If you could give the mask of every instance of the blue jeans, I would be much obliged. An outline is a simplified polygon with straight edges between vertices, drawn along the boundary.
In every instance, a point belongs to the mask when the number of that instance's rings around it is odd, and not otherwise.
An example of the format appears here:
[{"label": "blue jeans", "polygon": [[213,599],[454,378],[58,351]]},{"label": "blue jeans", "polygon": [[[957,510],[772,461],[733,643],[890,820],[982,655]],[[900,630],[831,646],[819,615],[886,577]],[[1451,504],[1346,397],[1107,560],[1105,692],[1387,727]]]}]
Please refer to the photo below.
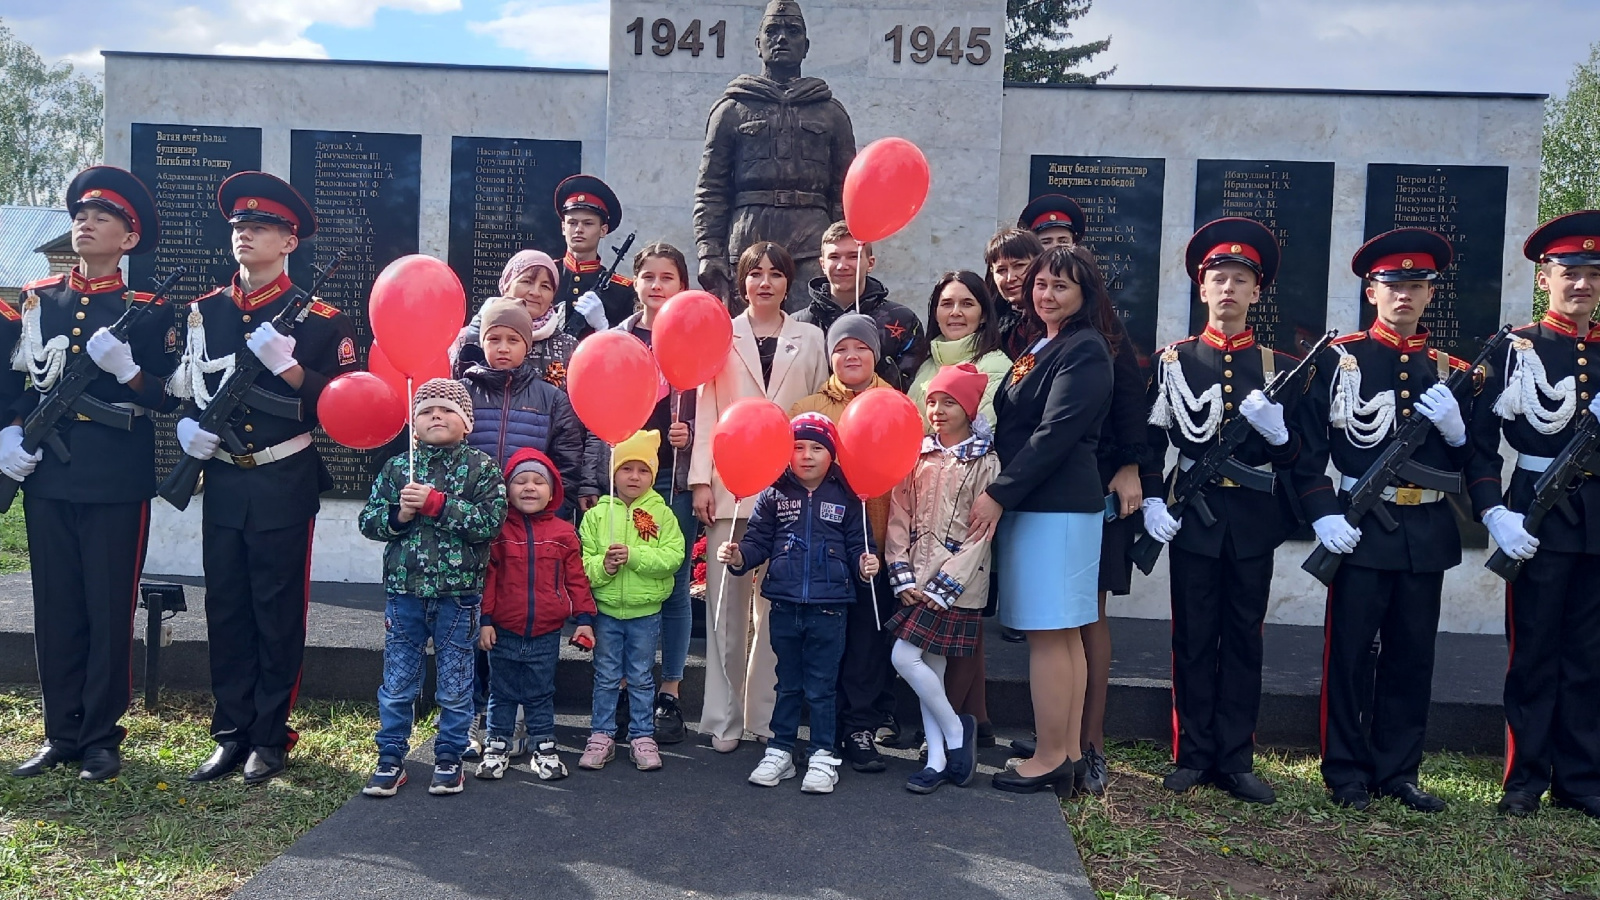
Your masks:
[{"label": "blue jeans", "polygon": [[491,738],[510,740],[514,732],[518,706],[526,707],[525,725],[532,745],[554,740],[554,704],[556,672],[562,637],[560,630],[530,638],[497,627],[495,643],[489,654],[492,677],[488,711],[488,727]]},{"label": "blue jeans", "polygon": [[676,574],[672,592],[664,603],[661,613],[661,677],[664,682],[682,681],[690,644],[693,614],[690,593],[690,580],[693,567],[693,547],[699,533],[700,523],[693,513],[691,490],[672,493],[670,467],[665,467],[654,488],[665,498],[671,497],[669,504],[685,538],[685,559]]},{"label": "blue jeans", "polygon": [[629,738],[654,736],[654,684],[652,671],[661,628],[661,613],[629,619],[619,619],[600,613],[594,619],[595,643],[593,654],[594,674],[591,731],[615,735],[617,710],[622,679],[627,677],[630,715]]},{"label": "blue jeans", "polygon": [[413,726],[414,704],[420,693],[427,656],[425,649],[430,636],[433,640],[437,682],[436,700],[440,709],[435,749],[436,760],[459,759],[466,748],[473,711],[472,691],[475,674],[474,648],[477,640],[480,595],[432,598],[390,594],[386,603],[383,683],[378,692],[380,727],[375,739],[380,757],[406,757]]},{"label": "blue jeans", "polygon": [[837,682],[844,650],[848,604],[803,604],[772,600],[768,620],[771,643],[777,662],[776,700],[771,719],[773,736],[768,743],[769,747],[792,752],[797,739],[803,697],[809,711],[811,752],[832,752],[836,738]]}]

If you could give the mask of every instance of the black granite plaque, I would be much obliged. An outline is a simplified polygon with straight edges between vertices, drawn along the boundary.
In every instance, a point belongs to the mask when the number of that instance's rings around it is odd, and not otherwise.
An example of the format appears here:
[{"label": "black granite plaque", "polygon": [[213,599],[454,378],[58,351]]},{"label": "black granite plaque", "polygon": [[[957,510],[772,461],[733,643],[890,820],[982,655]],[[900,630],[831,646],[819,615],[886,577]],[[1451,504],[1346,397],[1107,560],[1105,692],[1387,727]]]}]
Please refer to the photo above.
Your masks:
[{"label": "black granite plaque", "polygon": [[[1328,162],[1202,159],[1197,161],[1195,229],[1217,218],[1238,215],[1264,224],[1278,240],[1283,257],[1276,277],[1250,312],[1249,320],[1260,342],[1294,356],[1304,355],[1300,340],[1314,340],[1325,329],[1332,220],[1334,163]],[[1190,333],[1200,333],[1208,318],[1195,287],[1191,291]]]},{"label": "black granite plaque", "polygon": [[163,232],[156,252],[129,257],[129,285],[138,290],[151,290],[150,279],[182,264],[190,269],[171,293],[174,298],[185,303],[229,282],[237,266],[231,251],[231,229],[217,206],[217,192],[221,182],[234,173],[261,168],[261,129],[247,128],[133,123],[131,143],[131,171],[145,183],[154,196]]},{"label": "black granite plaque", "polygon": [[[261,163],[261,129],[253,128],[133,123],[131,138],[131,170],[153,192],[163,232],[155,252],[128,257],[129,284],[137,290],[152,291],[151,279],[181,265],[189,267],[169,296],[181,305],[230,282],[237,265],[231,250],[231,228],[217,206],[217,191],[222,181],[236,172],[259,170]],[[158,477],[165,477],[182,456],[173,431],[178,415],[151,414],[157,437],[155,452]]]},{"label": "black granite plaque", "polygon": [[[370,289],[381,269],[398,257],[419,252],[421,137],[417,135],[295,130],[291,134],[291,184],[311,203],[318,220],[317,232],[291,256],[290,273],[297,285],[309,288],[316,277],[310,265],[324,266],[341,249],[348,251],[339,270],[319,292],[320,298],[336,306],[355,323],[363,364],[371,336],[367,318],[367,302]],[[356,452],[334,443],[318,432],[318,445],[336,481],[333,496],[366,498],[373,475],[382,462],[377,453]]]},{"label": "black granite plaque", "polygon": [[1035,155],[1031,160],[1030,197],[1050,193],[1069,195],[1081,205],[1087,221],[1083,242],[1094,251],[1112,301],[1144,361],[1154,347],[1157,321],[1165,159],[1142,158]]},{"label": "black granite plaque", "polygon": [[[1369,164],[1368,171],[1365,228],[1366,239],[1398,227],[1421,227],[1437,231],[1451,242],[1456,258],[1435,284],[1435,295],[1422,320],[1436,347],[1469,359],[1475,358],[1483,340],[1499,328],[1508,179],[1506,166],[1444,166]],[[1361,293],[1362,325],[1371,325],[1376,311]]]},{"label": "black granite plaque", "polygon": [[498,280],[506,261],[520,249],[537,248],[559,259],[565,248],[552,198],[559,181],[581,170],[581,142],[469,137],[454,137],[452,141],[448,262],[466,287],[470,314],[487,298],[499,295]]}]

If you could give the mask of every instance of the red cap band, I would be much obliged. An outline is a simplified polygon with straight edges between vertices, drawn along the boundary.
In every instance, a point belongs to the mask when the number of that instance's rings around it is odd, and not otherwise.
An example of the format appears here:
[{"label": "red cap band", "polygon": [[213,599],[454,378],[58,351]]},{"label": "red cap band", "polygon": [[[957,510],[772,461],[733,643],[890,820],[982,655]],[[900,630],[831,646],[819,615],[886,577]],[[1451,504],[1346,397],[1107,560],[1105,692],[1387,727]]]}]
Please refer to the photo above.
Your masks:
[{"label": "red cap band", "polygon": [[1044,214],[1035,219],[1029,229],[1036,230],[1042,227],[1062,227],[1073,228],[1070,217],[1066,213],[1059,211],[1052,211]]},{"label": "red cap band", "polygon": [[132,205],[121,195],[113,191],[102,188],[95,188],[84,193],[79,199],[80,203],[95,201],[107,203],[113,205],[119,213],[125,217],[129,223],[131,230],[136,234],[142,234],[140,223]]},{"label": "red cap band", "polygon": [[1544,248],[1541,255],[1546,256],[1600,252],[1600,236],[1570,236],[1555,240]]},{"label": "red cap band", "polygon": [[300,224],[298,217],[287,207],[270,199],[257,197],[241,197],[235,200],[233,215],[244,213],[262,213],[274,215],[287,220],[296,231]]},{"label": "red cap band", "polygon": [[1235,242],[1218,245],[1207,252],[1201,264],[1202,269],[1216,257],[1221,256],[1241,256],[1252,261],[1258,268],[1261,264],[1261,258],[1259,252],[1251,245]]},{"label": "red cap band", "polygon": [[1369,267],[1369,273],[1397,270],[1436,270],[1437,266],[1434,258],[1431,254],[1418,252],[1385,255],[1375,260]]},{"label": "red cap band", "polygon": [[599,196],[591,193],[582,192],[569,195],[563,203],[563,211],[573,206],[587,206],[597,208],[609,217],[609,209]]}]

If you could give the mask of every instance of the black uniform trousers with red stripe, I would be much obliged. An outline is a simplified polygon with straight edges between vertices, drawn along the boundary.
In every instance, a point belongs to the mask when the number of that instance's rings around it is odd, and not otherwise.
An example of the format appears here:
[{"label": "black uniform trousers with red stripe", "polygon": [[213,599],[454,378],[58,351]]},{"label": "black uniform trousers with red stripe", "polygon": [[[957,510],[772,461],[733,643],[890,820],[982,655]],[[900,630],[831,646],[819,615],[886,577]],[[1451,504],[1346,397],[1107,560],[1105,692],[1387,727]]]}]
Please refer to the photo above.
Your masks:
[{"label": "black uniform trousers with red stripe", "polygon": [[83,503],[37,497],[24,491],[23,501],[29,545],[34,604],[35,644],[44,708],[46,736],[51,745],[75,759],[87,750],[118,748],[127,731],[117,724],[132,698],[132,629],[149,528],[149,502]]},{"label": "black uniform trousers with red stripe", "polygon": [[1600,665],[1600,555],[1539,548],[1507,593],[1507,629],[1510,657],[1504,693],[1507,728],[1507,756],[1504,789],[1540,796],[1549,788],[1558,797],[1600,796]]}]

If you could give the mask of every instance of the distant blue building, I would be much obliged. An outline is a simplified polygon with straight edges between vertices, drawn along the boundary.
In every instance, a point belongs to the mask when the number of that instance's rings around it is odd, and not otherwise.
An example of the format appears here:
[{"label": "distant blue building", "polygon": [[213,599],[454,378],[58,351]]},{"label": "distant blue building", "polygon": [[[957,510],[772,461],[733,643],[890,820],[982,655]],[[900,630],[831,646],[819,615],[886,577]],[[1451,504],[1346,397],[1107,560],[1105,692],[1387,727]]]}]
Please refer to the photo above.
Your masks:
[{"label": "distant blue building", "polygon": [[70,243],[66,238],[72,220],[64,209],[0,205],[0,296],[8,302],[17,302],[21,286],[49,275],[54,271],[64,271],[70,267],[72,259]]}]

